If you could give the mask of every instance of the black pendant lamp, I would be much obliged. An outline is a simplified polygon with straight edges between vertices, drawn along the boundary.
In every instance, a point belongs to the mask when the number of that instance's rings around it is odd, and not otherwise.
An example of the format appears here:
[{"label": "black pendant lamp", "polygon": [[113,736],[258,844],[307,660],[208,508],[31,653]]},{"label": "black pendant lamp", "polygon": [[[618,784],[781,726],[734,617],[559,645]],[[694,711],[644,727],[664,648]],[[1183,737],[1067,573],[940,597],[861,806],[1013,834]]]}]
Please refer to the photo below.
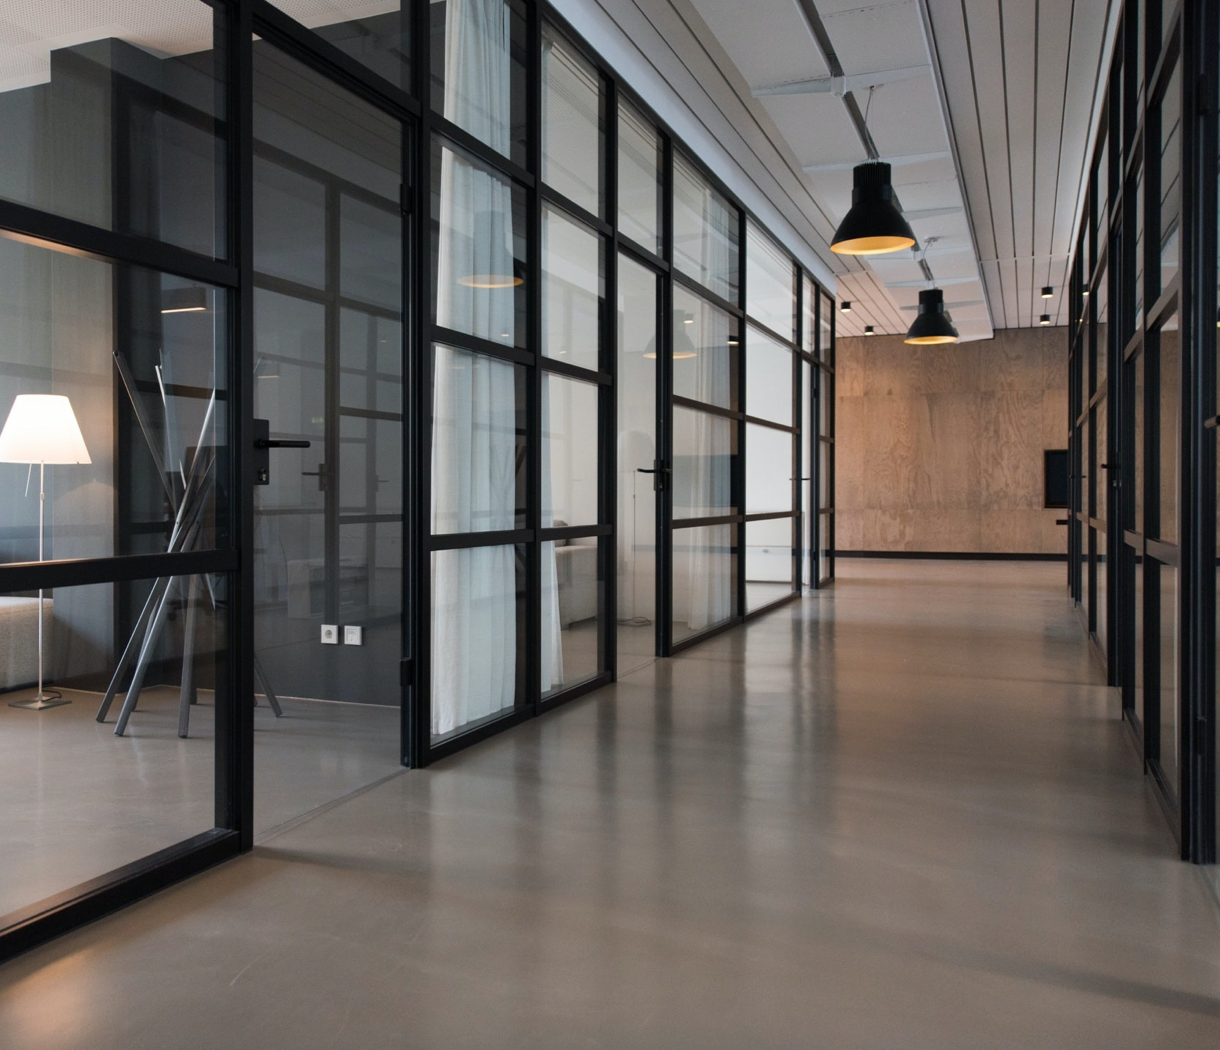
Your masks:
[{"label": "black pendant lamp", "polygon": [[868,162],[854,167],[853,178],[852,206],[838,227],[831,244],[831,250],[839,254],[856,255],[884,254],[913,247],[916,240],[910,226],[894,204],[890,165],[883,162]]},{"label": "black pendant lamp", "polygon": [[922,290],[919,294],[918,314],[909,329],[904,342],[919,345],[953,343],[959,341],[959,335],[946,313],[942,289],[935,289]]}]

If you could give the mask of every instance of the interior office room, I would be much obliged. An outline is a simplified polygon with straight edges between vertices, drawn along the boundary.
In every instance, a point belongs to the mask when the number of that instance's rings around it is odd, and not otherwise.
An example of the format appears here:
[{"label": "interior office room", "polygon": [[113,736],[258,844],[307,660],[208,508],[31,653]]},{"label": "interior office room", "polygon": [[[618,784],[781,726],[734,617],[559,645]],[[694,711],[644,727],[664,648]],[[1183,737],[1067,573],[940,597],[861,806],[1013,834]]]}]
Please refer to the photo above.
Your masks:
[{"label": "interior office room", "polygon": [[0,12],[0,920],[0,1042],[15,1048],[142,1046],[1214,1046],[1220,1035],[1217,675],[1220,9],[1204,0],[376,0],[26,0]]}]

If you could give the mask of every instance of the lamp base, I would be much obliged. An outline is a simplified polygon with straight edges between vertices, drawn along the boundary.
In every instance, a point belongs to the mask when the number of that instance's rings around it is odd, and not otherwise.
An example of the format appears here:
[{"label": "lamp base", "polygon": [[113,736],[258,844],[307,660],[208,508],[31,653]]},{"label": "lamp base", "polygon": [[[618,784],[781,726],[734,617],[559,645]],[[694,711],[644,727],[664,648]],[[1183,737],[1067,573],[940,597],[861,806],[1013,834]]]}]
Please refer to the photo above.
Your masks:
[{"label": "lamp base", "polygon": [[25,700],[9,702],[10,707],[34,710],[42,710],[70,704],[70,700],[57,696],[51,696],[41,693],[36,696]]}]

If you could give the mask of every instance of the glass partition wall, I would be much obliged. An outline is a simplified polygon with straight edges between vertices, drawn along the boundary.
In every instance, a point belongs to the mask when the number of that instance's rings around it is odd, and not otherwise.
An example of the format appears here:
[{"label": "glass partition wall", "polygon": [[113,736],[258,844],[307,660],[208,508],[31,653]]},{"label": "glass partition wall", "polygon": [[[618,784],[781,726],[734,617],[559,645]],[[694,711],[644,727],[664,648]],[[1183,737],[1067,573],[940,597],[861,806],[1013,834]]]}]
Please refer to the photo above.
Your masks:
[{"label": "glass partition wall", "polygon": [[1220,17],[1216,5],[1128,0],[1123,7],[1072,269],[1070,341],[1073,490],[1068,580],[1111,683],[1121,690],[1122,712],[1172,822],[1184,858],[1211,864],[1216,857],[1216,470],[1217,224],[1216,111]]},{"label": "glass partition wall", "polygon": [[56,21],[61,7],[38,0],[25,30],[44,45],[39,73],[0,85],[7,148],[0,160],[0,288],[5,424],[67,418],[50,436],[73,447],[50,453],[1,438],[0,628],[12,642],[0,670],[11,806],[0,918],[0,959],[248,847],[258,835],[408,765],[424,765],[785,601],[833,576],[833,324],[828,295],[547,5],[533,0],[454,0],[378,5],[379,14],[293,0],[166,0],[174,17],[94,42]]}]

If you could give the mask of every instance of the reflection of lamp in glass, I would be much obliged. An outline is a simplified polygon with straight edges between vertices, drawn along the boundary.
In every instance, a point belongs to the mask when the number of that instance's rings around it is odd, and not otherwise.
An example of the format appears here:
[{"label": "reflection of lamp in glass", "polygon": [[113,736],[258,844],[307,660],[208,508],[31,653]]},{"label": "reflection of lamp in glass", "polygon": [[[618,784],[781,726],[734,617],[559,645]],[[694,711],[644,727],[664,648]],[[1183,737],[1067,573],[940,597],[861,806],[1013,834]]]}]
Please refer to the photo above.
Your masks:
[{"label": "reflection of lamp in glass", "polygon": [[[697,349],[687,333],[687,326],[693,324],[694,316],[682,310],[676,310],[672,313],[674,318],[673,333],[673,360],[683,360],[697,357]],[[643,356],[650,359],[658,358],[655,338],[649,341],[648,347]]]},{"label": "reflection of lamp in glass", "polygon": [[475,267],[485,258],[489,265],[484,269],[457,278],[458,284],[479,289],[505,289],[521,286],[524,282],[517,272],[516,261],[508,247],[504,218],[500,211],[480,211],[475,219],[472,258]]},{"label": "reflection of lamp in glass", "polygon": [[[91,460],[69,400],[66,396],[23,394],[16,397],[0,437],[0,462],[40,464],[39,519],[39,562],[43,561],[44,547],[45,464],[90,464]],[[70,703],[57,694],[46,696],[43,690],[43,614],[44,594],[40,587],[38,602],[38,694],[30,700],[14,702],[9,706],[38,710]]]},{"label": "reflection of lamp in glass", "polygon": [[191,287],[164,289],[161,293],[161,313],[166,314],[192,312],[203,312],[207,310],[207,296],[205,287]]}]

